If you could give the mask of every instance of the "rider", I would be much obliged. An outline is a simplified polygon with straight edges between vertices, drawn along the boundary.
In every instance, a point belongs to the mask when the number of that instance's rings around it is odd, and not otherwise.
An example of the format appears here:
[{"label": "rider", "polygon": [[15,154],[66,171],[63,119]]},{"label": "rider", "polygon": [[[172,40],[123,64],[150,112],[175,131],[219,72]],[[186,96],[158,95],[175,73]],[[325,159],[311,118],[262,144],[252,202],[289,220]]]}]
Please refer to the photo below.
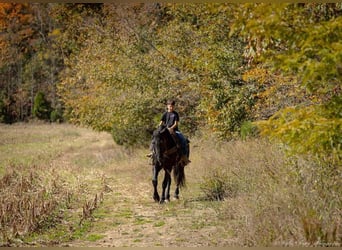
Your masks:
[{"label": "rider", "polygon": [[188,158],[189,153],[188,150],[187,144],[187,140],[184,136],[179,130],[178,128],[179,120],[179,114],[174,110],[175,102],[174,100],[168,100],[167,103],[167,111],[163,113],[161,120],[159,125],[165,125],[168,129],[171,135],[176,135],[179,140],[181,144],[182,155],[181,160],[184,164],[185,165],[186,165],[191,162]]}]

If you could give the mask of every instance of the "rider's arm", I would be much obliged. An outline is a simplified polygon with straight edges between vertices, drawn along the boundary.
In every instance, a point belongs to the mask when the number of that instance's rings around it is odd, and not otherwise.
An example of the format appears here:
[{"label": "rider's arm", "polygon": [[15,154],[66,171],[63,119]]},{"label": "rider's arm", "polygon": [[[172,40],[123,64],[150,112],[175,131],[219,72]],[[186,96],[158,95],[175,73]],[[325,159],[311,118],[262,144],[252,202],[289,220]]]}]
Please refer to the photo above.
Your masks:
[{"label": "rider's arm", "polygon": [[178,121],[174,121],[176,122],[169,128],[171,129],[175,129],[178,125]]}]

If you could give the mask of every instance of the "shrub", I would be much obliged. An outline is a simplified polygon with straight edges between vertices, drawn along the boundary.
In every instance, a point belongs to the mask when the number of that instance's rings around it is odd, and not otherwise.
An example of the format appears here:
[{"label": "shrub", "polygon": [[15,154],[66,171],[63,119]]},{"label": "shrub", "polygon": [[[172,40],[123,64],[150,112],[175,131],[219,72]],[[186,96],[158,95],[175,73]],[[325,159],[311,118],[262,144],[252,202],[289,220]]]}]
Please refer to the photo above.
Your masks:
[{"label": "shrub", "polygon": [[206,199],[213,201],[221,201],[229,197],[231,198],[236,196],[238,192],[238,183],[236,182],[234,177],[230,176],[224,168],[220,167],[216,167],[210,171],[207,175],[203,177],[203,181],[200,185],[200,187],[205,196]]},{"label": "shrub", "polygon": [[53,122],[57,122],[59,123],[63,121],[63,112],[61,108],[59,107],[57,107],[57,108],[53,110],[50,114],[50,121]]},{"label": "shrub", "polygon": [[253,137],[257,136],[258,132],[257,128],[253,123],[249,121],[246,121],[242,123],[240,130],[240,135],[241,139],[245,140],[246,139],[249,137]]},{"label": "shrub", "polygon": [[40,92],[38,92],[35,97],[34,100],[33,114],[36,118],[44,120],[49,120],[50,118],[51,106],[50,104],[45,97],[44,93]]}]

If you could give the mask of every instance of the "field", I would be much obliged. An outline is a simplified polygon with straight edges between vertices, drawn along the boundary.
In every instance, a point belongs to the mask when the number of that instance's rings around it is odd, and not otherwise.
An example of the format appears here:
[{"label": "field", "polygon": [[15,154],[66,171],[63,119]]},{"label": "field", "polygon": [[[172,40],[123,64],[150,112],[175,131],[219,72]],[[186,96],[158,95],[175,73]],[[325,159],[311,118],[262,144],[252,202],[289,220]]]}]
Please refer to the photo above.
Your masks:
[{"label": "field", "polygon": [[340,244],[340,222],[328,217],[337,223],[319,224],[314,215],[309,214],[305,217],[307,205],[304,201],[298,201],[300,194],[296,185],[289,185],[291,178],[286,173],[284,156],[278,148],[260,139],[225,143],[217,143],[209,136],[191,138],[191,164],[186,167],[187,187],[181,190],[180,199],[161,205],[154,202],[152,198],[151,167],[146,156],[148,149],[126,149],[115,144],[109,134],[64,124],[17,124],[15,125],[0,125],[1,221],[1,245],[6,246],[132,246],[137,247],[168,246],[264,246],[277,245],[284,246],[313,245],[317,242],[322,242],[320,231],[326,234],[326,242],[333,244]]}]

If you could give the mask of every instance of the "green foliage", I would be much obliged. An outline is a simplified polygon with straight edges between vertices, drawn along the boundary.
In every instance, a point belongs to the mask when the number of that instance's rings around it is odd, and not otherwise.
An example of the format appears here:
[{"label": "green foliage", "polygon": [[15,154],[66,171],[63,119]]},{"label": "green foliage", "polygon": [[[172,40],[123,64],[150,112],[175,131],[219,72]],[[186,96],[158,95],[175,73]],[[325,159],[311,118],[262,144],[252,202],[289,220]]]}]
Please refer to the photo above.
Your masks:
[{"label": "green foliage", "polygon": [[237,12],[237,21],[233,30],[239,29],[248,42],[250,51],[249,56],[250,61],[259,62],[269,67],[273,72],[281,70],[283,74],[292,77],[294,86],[305,89],[305,92],[297,92],[297,96],[302,99],[302,103],[295,103],[294,106],[283,107],[269,120],[256,123],[260,125],[263,134],[276,138],[288,145],[293,153],[312,154],[335,164],[339,164],[341,157],[341,115],[340,111],[341,95],[340,83],[341,79],[341,73],[339,69],[342,62],[340,43],[342,36],[341,4],[247,4]]},{"label": "green foliage", "polygon": [[[40,7],[36,5],[28,5],[39,18],[32,19],[40,29],[33,29],[43,36],[35,40],[33,49],[20,64],[24,67],[18,71],[22,72],[21,94],[17,98],[20,117],[31,115],[22,112],[23,108],[30,110],[29,103],[22,102],[22,98],[33,99],[32,93],[40,91],[46,93],[46,97],[51,103],[54,109],[56,104],[55,83],[59,82],[58,91],[66,110],[65,116],[72,122],[89,126],[97,130],[111,131],[118,134],[114,136],[118,142],[123,135],[139,137],[142,133],[141,139],[132,138],[128,144],[146,144],[149,134],[156,124],[151,124],[164,110],[164,103],[167,98],[177,99],[177,108],[181,116],[181,129],[187,134],[194,134],[199,126],[204,126],[210,121],[213,130],[219,130],[222,137],[227,137],[236,132],[241,121],[234,121],[247,115],[239,100],[233,108],[229,108],[232,96],[245,90],[240,90],[238,81],[243,63],[241,42],[236,38],[228,38],[229,28],[233,20],[232,11],[236,6],[229,4],[175,4],[129,4],[125,5],[105,4],[45,4]],[[212,95],[216,96],[223,108],[210,110]],[[211,82],[218,82],[221,86],[214,91],[210,90]],[[136,109],[136,105],[146,105],[144,109]],[[144,122],[136,122],[136,118],[142,116]],[[234,114],[228,123],[224,120]],[[229,85],[234,85],[234,89],[230,89]],[[152,110],[145,114],[146,109]],[[139,136],[133,135],[138,132]]]},{"label": "green foliage", "polygon": [[241,139],[245,140],[246,139],[250,137],[254,137],[258,135],[258,130],[257,126],[256,126],[250,121],[244,121],[241,125],[240,131],[240,135]]},{"label": "green foliage", "polygon": [[150,142],[151,134],[153,130],[157,126],[151,118],[154,114],[154,107],[149,106],[154,102],[151,100],[138,100],[132,104],[127,102],[121,106],[121,116],[114,118],[115,120],[111,131],[114,141],[120,145],[132,146],[137,145],[143,145],[147,146]]},{"label": "green foliage", "polygon": [[221,89],[215,90],[214,98],[209,105],[210,105],[209,115],[212,120],[209,123],[213,129],[221,138],[225,139],[229,139],[239,134],[241,125],[245,120],[249,118],[249,113],[250,109],[254,102],[253,89],[248,86],[234,87],[228,86]]},{"label": "green foliage", "polygon": [[[159,7],[153,5],[132,5],[124,6],[106,5],[104,9],[107,25],[91,30],[91,35],[76,61],[71,61],[70,68],[59,87],[59,92],[68,110],[72,121],[76,123],[86,124],[96,129],[111,131],[116,142],[129,145],[138,144],[146,144],[150,139],[150,134],[159,122],[161,114],[165,109],[165,101],[169,98],[175,99],[177,103],[177,109],[181,116],[180,126],[184,133],[193,134],[199,125],[205,125],[207,117],[200,115],[204,106],[210,98],[210,93],[205,91],[207,83],[214,77],[218,81],[223,82],[230,81],[233,85],[237,78],[234,69],[241,66],[241,58],[236,63],[231,56],[235,49],[229,47],[232,40],[228,38],[227,31],[218,28],[228,27],[227,12],[228,7],[224,8],[218,5],[201,5],[200,11],[196,5],[180,6],[171,9],[169,5]],[[224,23],[212,23],[205,14],[207,11]],[[143,17],[143,13],[149,13],[148,17]],[[168,19],[160,20],[160,15]],[[237,86],[234,94],[240,91]],[[233,57],[238,58],[237,51]],[[113,34],[113,26],[117,30]],[[126,12],[122,14],[122,7]],[[208,35],[215,40],[208,39]],[[220,42],[221,48],[216,42]]]},{"label": "green foliage", "polygon": [[44,120],[48,120],[50,119],[51,107],[50,103],[46,100],[44,93],[40,92],[38,92],[35,97],[34,102],[33,110],[33,114],[36,118]]},{"label": "green foliage", "polygon": [[292,153],[298,154],[309,154],[314,155],[329,162],[337,164],[342,161],[342,120],[341,116],[333,117],[328,117],[324,107],[320,106],[311,106],[303,108],[296,108],[290,107],[280,111],[269,120],[257,122],[261,129],[263,134],[268,134],[272,137],[280,140],[287,145],[289,145]]},{"label": "green foliage", "polygon": [[63,112],[61,108],[62,107],[57,107],[57,108],[51,111],[50,116],[50,121],[53,122],[57,122],[59,123],[63,121]]}]

